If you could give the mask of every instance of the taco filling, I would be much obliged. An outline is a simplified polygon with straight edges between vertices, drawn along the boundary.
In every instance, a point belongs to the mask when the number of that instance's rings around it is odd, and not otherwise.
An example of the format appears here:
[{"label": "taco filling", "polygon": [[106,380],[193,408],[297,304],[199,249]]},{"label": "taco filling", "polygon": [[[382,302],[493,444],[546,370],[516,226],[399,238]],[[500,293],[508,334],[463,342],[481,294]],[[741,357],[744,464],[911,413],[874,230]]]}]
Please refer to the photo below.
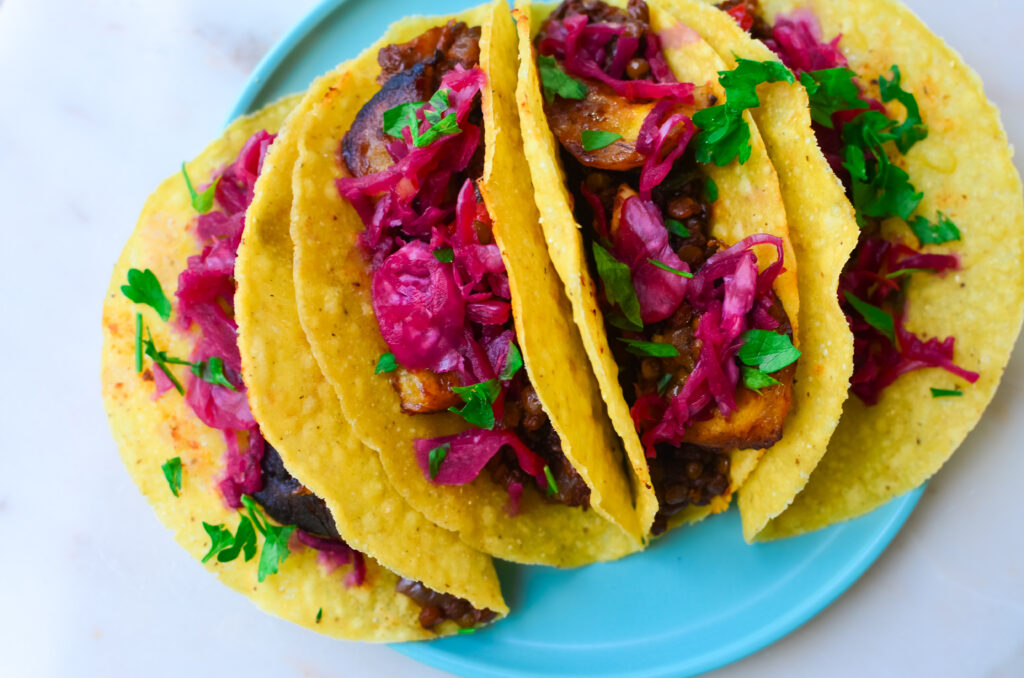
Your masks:
[{"label": "taco filling", "polygon": [[[534,42],[549,125],[560,144],[561,159],[592,276],[599,284],[598,299],[610,345],[619,369],[619,383],[642,441],[659,505],[652,532],[664,532],[671,517],[689,506],[703,506],[730,492],[730,450],[768,448],[778,441],[791,404],[797,351],[788,315],[771,287],[783,268],[783,241],[774,235],[754,234],[730,246],[713,238],[709,230],[718,188],[706,173],[698,136],[703,116],[713,115],[717,97],[692,84],[677,82],[664,57],[658,35],[651,30],[645,2],[631,0],[625,10],[595,0],[567,0],[545,20]],[[776,261],[760,272],[753,248],[762,244],[776,248]]]},{"label": "taco filling", "polygon": [[[865,405],[877,405],[882,392],[904,373],[936,366],[969,383],[977,382],[979,373],[960,368],[954,361],[954,337],[923,339],[905,327],[908,310],[905,288],[915,276],[942,275],[961,266],[957,254],[922,253],[920,246],[960,241],[961,235],[955,223],[940,211],[932,221],[916,212],[924,196],[912,185],[908,173],[896,163],[918,142],[929,136],[913,94],[901,88],[901,72],[897,64],[890,67],[891,78],[878,78],[881,101],[866,95],[867,85],[851,70],[839,47],[841,35],[825,43],[818,19],[810,9],[800,9],[777,16],[773,26],[764,21],[758,0],[730,0],[717,6],[731,15],[740,26],[765,43],[799,77],[810,98],[813,127],[818,143],[853,204],[861,231],[858,243],[840,279],[838,297],[854,336],[854,370],[850,389]],[[883,229],[883,220],[901,219],[918,240],[918,249]],[[902,122],[890,116],[883,103],[897,101],[905,108],[906,116]],[[932,389],[933,396],[960,395],[959,390]]]},{"label": "taco filling", "polygon": [[[144,337],[144,327],[137,321],[136,364],[141,371],[142,353],[152,359],[157,398],[175,387],[202,423],[223,433],[227,445],[223,474],[217,486],[227,506],[240,510],[241,520],[235,534],[223,525],[204,524],[212,545],[204,561],[215,556],[223,563],[244,553],[246,560],[254,556],[257,530],[264,538],[258,580],[275,573],[292,549],[308,547],[319,551],[318,560],[329,572],[348,563],[353,567],[345,580],[346,586],[362,586],[366,578],[365,556],[345,543],[325,502],[311,492],[289,473],[277,451],[266,442],[249,408],[241,367],[236,323],[234,319],[235,262],[245,225],[245,217],[264,158],[276,135],[259,130],[246,141],[235,161],[214,175],[201,193],[195,190],[186,172],[185,179],[197,211],[196,234],[203,250],[188,259],[187,268],[178,276],[176,327],[184,333],[197,325],[197,339],[188,361],[170,356]],[[468,601],[425,589],[422,584],[401,579],[396,588],[421,606],[420,624],[429,630],[449,618],[465,629],[495,618],[494,611],[474,609]],[[170,318],[171,305],[152,272],[129,272],[129,285],[122,289],[131,300],[157,306],[162,318]],[[191,368],[183,385],[170,367],[186,364]]]},{"label": "taco filling", "polygon": [[435,484],[464,485],[485,472],[509,492],[509,512],[516,513],[524,488],[533,486],[550,501],[588,508],[591,491],[562,452],[562,445],[523,367],[511,310],[509,278],[492,232],[492,221],[477,184],[484,171],[483,115],[479,94],[488,81],[479,65],[481,28],[454,21],[428,30],[407,43],[387,45],[378,52],[380,90],[362,107],[341,143],[340,158],[350,175],[337,180],[338,191],[353,204],[365,226],[358,240],[372,280],[372,304],[378,326],[390,352],[381,356],[376,373],[388,373],[406,414],[421,415],[454,411],[472,427],[455,435],[416,439],[414,453],[424,476]]}]

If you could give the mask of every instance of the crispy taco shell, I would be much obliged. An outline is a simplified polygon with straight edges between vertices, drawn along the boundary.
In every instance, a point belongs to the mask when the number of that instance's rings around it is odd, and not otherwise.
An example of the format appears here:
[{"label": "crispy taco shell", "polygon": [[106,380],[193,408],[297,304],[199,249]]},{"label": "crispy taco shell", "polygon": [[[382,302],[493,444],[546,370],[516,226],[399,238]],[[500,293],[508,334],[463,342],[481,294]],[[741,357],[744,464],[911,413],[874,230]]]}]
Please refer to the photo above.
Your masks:
[{"label": "crispy taco shell", "polygon": [[[913,185],[925,194],[919,212],[931,215],[940,209],[958,225],[963,239],[944,245],[926,246],[926,252],[958,252],[962,269],[941,276],[913,276],[907,288],[908,329],[924,337],[956,337],[956,364],[981,374],[976,384],[963,385],[961,398],[932,398],[929,387],[948,388],[962,381],[937,370],[920,370],[904,375],[883,391],[879,404],[869,407],[853,396],[846,401],[842,416],[825,456],[791,506],[756,535],[769,540],[799,534],[863,514],[920,485],[943,465],[978,421],[995,392],[1024,319],[1024,204],[1020,179],[1012,162],[1012,152],[995,107],[986,98],[979,78],[956,53],[901,4],[888,0],[761,0],[767,20],[800,7],[810,8],[820,21],[826,41],[843,34],[839,46],[871,96],[878,97],[877,81],[894,63],[901,68],[903,87],[914,94],[930,134],[901,159]],[[827,168],[800,176],[792,170],[802,162],[799,150],[769,149],[786,186],[787,178],[804,185],[790,190],[822,195],[834,195],[834,177]],[[722,53],[764,53],[760,44],[740,40],[724,22],[701,18],[701,27],[693,26]],[[850,209],[844,196],[818,211],[821,219]],[[883,233],[909,239],[913,236],[901,221],[883,224]],[[759,114],[766,120],[788,115],[778,101]],[[764,503],[759,497],[740,498],[741,507]],[[887,105],[891,116],[903,116],[903,109],[894,102]],[[802,120],[790,133],[808,136]],[[834,295],[836,287],[831,278],[826,292]],[[687,9],[696,24],[699,14]],[[773,126],[762,121],[764,131]]]},{"label": "crispy taco shell", "polygon": [[[315,96],[298,134],[299,160],[293,176],[294,200],[290,230],[295,247],[295,286],[300,320],[322,370],[337,392],[343,410],[357,436],[379,452],[384,469],[401,496],[433,522],[457,533],[466,543],[485,552],[513,561],[568,566],[620,557],[639,548],[642,534],[633,509],[629,485],[621,469],[619,444],[604,412],[579,338],[543,244],[532,203],[528,172],[517,150],[520,143],[514,103],[515,32],[505,4],[500,0],[451,17],[408,18],[393,25],[384,37],[347,66],[334,72]],[[485,473],[468,485],[437,486],[425,478],[413,454],[413,440],[453,434],[466,429],[465,421],[453,414],[406,415],[387,376],[374,374],[378,357],[388,351],[370,303],[370,277],[356,240],[364,226],[354,208],[340,196],[334,180],[348,173],[338,161],[337,149],[359,110],[379,90],[377,54],[382,45],[407,42],[429,28],[454,19],[482,28],[480,64],[489,79],[483,95],[486,158],[481,190],[494,223],[494,235],[509,274],[516,331],[527,371],[561,441],[565,455],[591,488],[591,509],[585,510],[547,502],[531,489],[523,493],[518,516],[508,515],[508,492]]]},{"label": "crispy taco shell", "polygon": [[[133,304],[120,292],[129,268],[151,269],[166,289],[186,267],[187,258],[197,253],[194,213],[180,173],[165,181],[146,202],[137,226],[114,269],[103,310],[102,389],[111,428],[127,470],[164,525],[174,531],[176,540],[197,559],[203,558],[211,543],[201,523],[235,525],[238,513],[226,507],[217,487],[226,446],[221,432],[206,426],[196,417],[185,400],[172,391],[155,400],[152,368],[136,373],[134,353],[135,313],[141,312],[156,344],[172,355],[188,355],[196,339],[196,330],[184,333],[174,329],[149,308]],[[276,574],[258,584],[256,562],[238,559],[222,563],[213,558],[204,566],[232,588],[250,598],[264,610],[315,631],[340,638],[376,641],[427,639],[438,635],[419,626],[419,607],[410,599],[394,590],[399,577],[368,557],[365,584],[346,588],[342,571],[328,576],[318,564],[316,550],[293,551]],[[277,131],[300,97],[291,97],[230,125],[223,135],[187,166],[191,177],[206,177],[234,160],[245,140],[257,130]],[[172,495],[160,465],[175,456],[182,458],[183,475],[180,497]],[[478,584],[492,577],[493,595],[480,594],[479,601],[505,612],[489,562],[475,569]],[[447,622],[441,633],[455,632],[455,624]]]},{"label": "crispy taco shell", "polygon": [[[585,259],[583,237],[573,215],[573,199],[567,189],[555,139],[546,119],[532,42],[542,22],[556,6],[520,3],[516,7],[520,58],[517,94],[525,151],[536,192],[536,201],[552,261],[562,280],[612,422],[625,445],[630,464],[640,522],[648,532],[659,509],[643,450],[618,379],[618,367],[611,353],[596,295],[596,288]],[[748,235],[760,232],[778,236],[784,241],[786,273],[778,278],[774,288],[794,327],[794,343],[803,350],[806,339],[798,313],[797,266],[789,240],[787,221],[777,176],[761,139],[747,112],[753,150],[746,164],[706,168],[720,191],[711,226],[712,235],[730,245]],[[718,55],[695,32],[676,20],[663,2],[649,5],[651,28],[660,35],[668,63],[680,81],[709,86],[721,101],[725,97],[717,82],[717,72],[725,67]],[[731,455],[731,490],[741,487],[762,454],[757,450],[734,450]],[[707,506],[690,507],[672,517],[669,527],[698,520],[729,505],[729,493],[713,499]],[[610,2],[616,6],[624,6],[626,2]],[[768,253],[758,250],[759,257]],[[770,262],[762,259],[762,267]]]}]

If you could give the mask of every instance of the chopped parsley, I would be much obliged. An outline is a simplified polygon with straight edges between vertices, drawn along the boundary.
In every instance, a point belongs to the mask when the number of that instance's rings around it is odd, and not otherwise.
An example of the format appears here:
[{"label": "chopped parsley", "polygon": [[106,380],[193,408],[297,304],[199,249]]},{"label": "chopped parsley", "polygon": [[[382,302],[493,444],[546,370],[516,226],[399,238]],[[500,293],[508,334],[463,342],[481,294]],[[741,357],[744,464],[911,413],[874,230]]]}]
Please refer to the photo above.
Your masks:
[{"label": "chopped parsley", "polygon": [[705,197],[707,198],[708,202],[717,202],[719,195],[719,191],[716,182],[711,177],[707,177],[705,181],[704,188]]},{"label": "chopped parsley", "polygon": [[752,151],[749,126],[743,117],[744,111],[761,105],[755,88],[761,83],[782,81],[794,83],[793,73],[781,63],[776,61],[761,62],[738,58],[737,65],[732,71],[719,71],[719,82],[725,91],[726,103],[699,110],[692,117],[694,123],[701,131],[696,138],[696,159],[703,164],[714,164],[722,168],[737,158],[741,165],[748,160]]},{"label": "chopped parsley", "polygon": [[202,193],[198,193],[195,189],[186,170],[186,163],[182,162],[181,169],[191,200],[192,207],[197,213],[204,214],[211,210],[214,202],[216,187],[220,180],[219,175]]},{"label": "chopped parsley", "polygon": [[204,521],[203,526],[211,540],[211,547],[207,554],[203,557],[202,562],[206,562],[212,557],[216,555],[218,562],[229,562],[235,560],[241,553],[246,563],[254,557],[258,547],[255,530],[250,519],[244,515],[240,515],[240,522],[234,534],[223,525],[212,525]]},{"label": "chopped parsley", "polygon": [[164,293],[159,281],[151,269],[147,268],[143,271],[133,268],[128,271],[127,278],[127,285],[122,285],[120,289],[126,298],[136,303],[149,306],[157,312],[161,319],[165,321],[169,320],[171,312],[171,303]]},{"label": "chopped parsley", "polygon": [[680,270],[663,263],[652,258],[648,258],[648,262],[661,269],[665,270],[682,277],[689,278],[694,278],[693,274],[687,271]]},{"label": "chopped parsley", "polygon": [[892,128],[889,133],[901,153],[905,154],[919,141],[928,137],[928,128],[923,122],[916,99],[913,94],[901,88],[901,73],[897,65],[892,65],[890,70],[893,76],[890,80],[880,77],[878,82],[882,99],[886,103],[895,100],[904,106],[907,115],[904,122]]},{"label": "chopped parsley", "polygon": [[135,320],[135,365],[137,373],[141,373],[143,368],[143,343],[142,339],[143,327],[143,321],[141,313],[137,312]]},{"label": "chopped parsley", "polygon": [[957,389],[940,389],[932,387],[930,390],[933,398],[950,397],[959,397],[963,396],[963,392]]},{"label": "chopped parsley", "polygon": [[465,635],[472,634],[476,632],[476,628],[472,627],[467,628],[461,628],[456,632],[460,635]]},{"label": "chopped parsley", "polygon": [[447,442],[430,450],[428,454],[428,462],[430,478],[432,481],[436,478],[440,470],[441,465],[445,459],[452,446]]},{"label": "chopped parsley", "polygon": [[944,214],[940,210],[937,214],[937,221],[933,224],[926,217],[918,216],[907,223],[921,244],[941,244],[952,241],[957,241],[961,240],[961,234],[957,226]]},{"label": "chopped parsley", "polygon": [[903,268],[886,274],[885,277],[889,279],[893,279],[919,273],[929,273],[933,274],[937,271],[934,269],[922,268]]},{"label": "chopped parsley", "polygon": [[553,495],[558,493],[558,487],[553,474],[549,465],[545,464],[544,469],[544,474],[547,481],[547,495]]},{"label": "chopped parsley", "polygon": [[380,356],[375,369],[375,374],[388,373],[395,371],[397,368],[397,362],[393,353],[389,352],[382,354]]},{"label": "chopped parsley", "polygon": [[599,130],[583,130],[581,133],[581,140],[584,151],[598,150],[606,147],[618,140],[622,138],[622,135],[614,132]]},{"label": "chopped parsley", "polygon": [[743,333],[741,337],[745,343],[739,349],[738,356],[742,364],[750,367],[754,367],[767,374],[773,373],[790,365],[800,357],[801,353],[798,349],[794,347],[789,336],[769,330],[753,329]]},{"label": "chopped parsley", "polygon": [[598,274],[603,283],[605,293],[609,301],[618,306],[627,324],[625,329],[640,330],[642,326],[640,306],[632,280],[629,267],[617,259],[598,243],[594,242],[592,247]]},{"label": "chopped parsley", "polygon": [[[297,529],[295,525],[275,525],[268,520],[261,509],[249,495],[242,495],[241,500],[246,512],[239,509],[239,525],[234,533],[223,525],[212,525],[203,521],[203,527],[211,539],[211,547],[201,561],[205,563],[215,555],[220,563],[234,561],[241,554],[248,563],[260,550],[260,557],[257,569],[257,579],[261,584],[268,576],[278,572],[280,564],[284,562],[290,554],[288,542],[293,532]],[[258,544],[260,536],[264,537],[262,547]]]},{"label": "chopped parsley", "polygon": [[173,364],[181,364],[192,365],[189,361],[171,357],[167,355],[166,351],[157,350],[150,331],[146,327],[147,338],[142,341],[144,352],[165,375],[171,382],[180,395],[184,395],[184,388],[171,371],[168,365]]},{"label": "chopped parsley", "polygon": [[267,576],[277,573],[280,565],[291,554],[287,542],[297,527],[293,525],[281,526],[270,523],[263,514],[262,510],[248,495],[243,495],[241,499],[249,514],[251,520],[256,529],[264,538],[264,542],[261,552],[257,573],[258,582],[263,582]]},{"label": "chopped parsley", "polygon": [[808,94],[812,119],[817,123],[829,129],[834,129],[832,118],[835,113],[843,111],[867,109],[867,104],[861,99],[859,88],[853,79],[855,75],[852,70],[842,67],[801,73],[800,81]]},{"label": "chopped parsley", "polygon": [[175,497],[179,497],[182,486],[182,463],[180,457],[174,457],[167,460],[161,467],[164,476],[167,481],[170,490]]},{"label": "chopped parsley", "polygon": [[674,375],[671,373],[665,373],[659,380],[657,386],[657,393],[663,396],[671,382]]},{"label": "chopped parsley", "polygon": [[[443,89],[437,91],[428,102],[408,102],[387,110],[382,114],[384,133],[402,139],[404,130],[408,129],[414,146],[421,148],[429,145],[441,137],[461,132],[454,112],[442,115],[449,107],[449,91]],[[431,124],[427,130],[420,132],[419,111],[430,105],[430,110],[424,111],[424,120]]]},{"label": "chopped parsley", "polygon": [[236,392],[237,389],[227,378],[224,372],[224,364],[222,359],[217,356],[212,356],[206,361],[202,361],[192,364],[191,369],[192,373],[201,379],[209,383],[222,386]]},{"label": "chopped parsley", "polygon": [[[691,236],[691,234],[687,227],[679,221],[674,219],[666,219],[665,222],[666,227],[669,232],[683,238],[687,238]],[[717,200],[717,186],[716,189],[716,198]],[[710,179],[708,181],[713,185]]]},{"label": "chopped parsley", "polygon": [[769,374],[756,367],[752,367],[745,365],[741,365],[741,372],[743,383],[745,387],[760,394],[760,389],[782,383]]},{"label": "chopped parsley", "polygon": [[499,381],[510,381],[515,375],[524,365],[521,353],[514,343],[510,339],[509,347],[504,368],[498,378]]},{"label": "chopped parsley", "polygon": [[316,623],[318,624],[322,621],[323,612],[322,608],[319,608],[315,620],[316,618]]},{"label": "chopped parsley", "polygon": [[554,101],[555,95],[567,99],[581,100],[585,98],[588,90],[585,84],[569,75],[560,67],[553,56],[539,56],[538,61],[538,69],[545,99],[550,103]]},{"label": "chopped parsley", "polygon": [[896,344],[894,320],[892,316],[882,309],[858,298],[848,291],[844,291],[845,298],[864,319],[868,324],[876,329],[889,338],[894,345]]},{"label": "chopped parsley", "polygon": [[443,248],[438,248],[433,251],[433,255],[438,262],[445,263],[451,263],[454,257],[453,248],[451,247],[441,247]]},{"label": "chopped parsley", "polygon": [[462,387],[452,387],[453,391],[461,397],[464,402],[463,408],[450,407],[449,411],[459,414],[469,423],[477,428],[493,429],[496,424],[493,409],[493,405],[500,391],[500,385],[496,378],[479,383]]},{"label": "chopped parsley", "polygon": [[679,356],[679,352],[675,346],[666,343],[642,341],[619,338],[619,340],[627,345],[626,350],[634,355],[652,357],[660,357],[662,358]]}]

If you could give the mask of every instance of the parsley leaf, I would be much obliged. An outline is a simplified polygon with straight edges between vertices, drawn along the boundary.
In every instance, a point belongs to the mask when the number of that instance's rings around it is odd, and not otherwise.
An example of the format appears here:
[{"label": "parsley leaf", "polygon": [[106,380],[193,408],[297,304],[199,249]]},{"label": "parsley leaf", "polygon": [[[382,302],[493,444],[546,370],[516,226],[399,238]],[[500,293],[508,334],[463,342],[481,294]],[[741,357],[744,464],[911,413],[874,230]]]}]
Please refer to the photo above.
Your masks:
[{"label": "parsley leaf", "polygon": [[694,278],[693,274],[687,271],[676,269],[652,258],[648,258],[648,262],[659,268],[680,276],[687,278]]},{"label": "parsley leaf", "polygon": [[141,313],[137,312],[135,322],[135,365],[137,373],[141,373],[143,368],[143,339],[142,335],[143,331],[143,321]]},{"label": "parsley leaf", "polygon": [[[447,90],[439,90],[431,98],[429,102],[408,102],[387,110],[382,115],[384,133],[394,137],[403,138],[403,131],[408,127],[412,143],[419,148],[426,147],[441,137],[461,132],[454,112],[442,117],[441,113],[449,108],[449,96]],[[432,125],[427,130],[420,133],[419,111],[429,104],[433,109],[424,113],[424,119]]]},{"label": "parsley leaf", "polygon": [[419,125],[416,115],[419,109],[426,104],[423,102],[408,102],[392,108],[385,111],[382,116],[384,133],[394,137],[402,138],[404,129],[409,128],[411,132],[414,128],[418,132]]},{"label": "parsley leaf", "polygon": [[460,635],[465,635],[472,634],[476,632],[476,628],[472,627],[467,628],[461,628],[456,632]]},{"label": "parsley leaf", "polygon": [[952,390],[946,389],[939,389],[932,387],[934,388],[930,388],[931,394],[933,398],[948,397],[958,397],[963,396],[963,392],[956,389]]},{"label": "parsley leaf", "polygon": [[892,78],[888,81],[883,77],[879,77],[879,87],[883,102],[889,102],[895,99],[901,103],[906,110],[907,116],[904,122],[892,128],[890,133],[898,149],[905,154],[919,141],[928,137],[928,127],[923,122],[916,99],[913,94],[902,89],[901,84],[901,74],[898,65],[891,65]]},{"label": "parsley leaf", "polygon": [[833,129],[832,115],[841,111],[867,109],[868,105],[861,99],[859,89],[853,79],[855,74],[848,68],[840,67],[801,73],[800,79],[809,97],[811,116],[815,122],[829,129]]},{"label": "parsley leaf", "polygon": [[[669,218],[665,220],[666,227],[669,232],[683,238],[687,238],[691,236],[690,232],[684,224],[677,220]],[[717,186],[716,188],[716,200],[717,198]]]},{"label": "parsley leaf", "polygon": [[627,345],[627,352],[640,356],[661,357],[677,357],[679,353],[675,346],[667,343],[642,341],[619,338],[619,340]]},{"label": "parsley leaf", "polygon": [[858,298],[848,291],[844,291],[844,295],[847,300],[869,325],[881,332],[890,339],[895,346],[896,343],[894,321],[893,317],[888,313],[882,309]]},{"label": "parsley leaf", "polygon": [[705,181],[704,192],[708,202],[715,202],[718,200],[719,194],[718,188],[716,182],[711,177],[707,177]]},{"label": "parsley leaf", "polygon": [[451,448],[451,444],[446,442],[439,446],[432,448],[428,454],[428,462],[430,479],[434,480],[438,474],[441,466]]},{"label": "parsley leaf", "polygon": [[174,457],[169,459],[161,465],[161,469],[171,491],[175,497],[179,497],[182,485],[182,463],[180,457]]},{"label": "parsley leaf", "polygon": [[381,354],[375,369],[375,374],[388,373],[395,371],[397,368],[397,362],[393,353],[389,352],[387,353]]},{"label": "parsley leaf", "polygon": [[245,516],[241,516],[238,528],[231,544],[217,555],[218,562],[229,562],[235,560],[241,552],[246,562],[252,559],[256,552],[257,548],[257,540],[256,533],[251,520]]},{"label": "parsley leaf", "polygon": [[293,525],[277,526],[267,523],[264,544],[262,549],[257,571],[258,582],[263,582],[267,576],[278,573],[280,564],[284,562],[290,554],[288,543],[290,536],[297,527]]},{"label": "parsley leaf", "polygon": [[462,387],[452,387],[452,390],[462,398],[465,404],[461,409],[450,407],[449,411],[459,414],[469,423],[477,428],[493,429],[495,424],[493,405],[500,391],[498,379],[492,379],[484,382]]},{"label": "parsley leaf", "polygon": [[322,618],[323,612],[322,608],[319,608],[315,619],[316,623],[318,624],[320,623]]},{"label": "parsley leaf", "polygon": [[127,278],[128,283],[120,288],[125,297],[134,302],[149,306],[157,312],[161,319],[165,321],[169,320],[171,312],[171,304],[163,291],[159,281],[151,270],[147,268],[143,271],[133,268],[128,271]]},{"label": "parsley leaf", "polygon": [[940,244],[961,239],[961,234],[956,224],[941,212],[937,212],[937,221],[934,225],[926,217],[918,216],[907,223],[921,244]]},{"label": "parsley leaf", "polygon": [[549,103],[553,102],[556,95],[566,99],[581,100],[585,98],[588,90],[585,84],[569,75],[559,66],[553,56],[539,56],[538,61],[538,68],[545,98]]},{"label": "parsley leaf", "polygon": [[191,201],[192,206],[195,211],[201,214],[205,214],[211,210],[214,202],[216,187],[220,180],[219,176],[201,193],[197,193],[191,181],[186,169],[186,163],[182,162],[181,169]]},{"label": "parsley leaf", "polygon": [[794,82],[793,73],[780,62],[770,60],[762,62],[737,57],[737,65],[732,71],[719,71],[719,82],[725,91],[727,102],[697,112],[692,117],[693,123],[702,130],[696,137],[696,157],[699,162],[724,167],[736,159],[742,164],[748,160],[752,151],[750,143],[751,136],[747,123],[743,118],[743,111],[761,105],[756,90],[759,84],[770,82]]},{"label": "parsley leaf", "polygon": [[169,364],[182,364],[191,365],[191,362],[176,358],[169,357],[165,351],[159,351],[156,347],[148,328],[146,328],[148,337],[143,341],[144,353],[159,367],[174,386],[180,395],[184,395],[184,390],[181,384],[168,367]]},{"label": "parsley leaf", "polygon": [[206,361],[202,361],[192,364],[191,369],[192,373],[204,381],[213,384],[222,386],[232,391],[237,391],[237,389],[227,378],[224,372],[224,364],[222,358],[216,356],[212,356]]},{"label": "parsley leaf", "polygon": [[739,350],[738,356],[743,364],[752,367],[756,367],[764,373],[772,373],[782,369],[793,363],[800,357],[801,353],[798,349],[794,347],[789,336],[777,332],[766,330],[754,329],[746,331],[741,337],[745,342]]},{"label": "parsley leaf", "polygon": [[664,395],[674,376],[672,373],[665,373],[659,380],[657,384],[657,393],[660,395]]},{"label": "parsley leaf", "polygon": [[414,135],[414,145],[419,148],[426,147],[442,136],[456,134],[462,131],[458,125],[455,113],[449,113],[420,135]]},{"label": "parsley leaf", "polygon": [[438,262],[445,263],[452,263],[454,256],[452,247],[444,247],[433,250],[433,255]]},{"label": "parsley leaf", "polygon": [[622,135],[614,132],[599,130],[583,130],[581,133],[581,140],[584,151],[592,151],[607,147],[616,141],[622,138]]},{"label": "parsley leaf", "polygon": [[558,487],[550,467],[549,465],[545,464],[544,471],[548,486],[547,491],[548,496],[553,495],[558,493]]},{"label": "parsley leaf", "polygon": [[520,351],[512,341],[509,341],[509,348],[504,368],[498,378],[499,381],[510,381],[515,375],[523,366],[523,360]]},{"label": "parsley leaf", "polygon": [[231,532],[222,525],[212,525],[204,521],[203,526],[211,540],[211,546],[207,554],[203,557],[201,562],[205,563],[212,557],[230,546],[234,543],[234,537]]},{"label": "parsley leaf", "polygon": [[765,372],[755,367],[751,367],[746,365],[741,365],[741,373],[743,381],[745,387],[760,394],[760,389],[782,383]]},{"label": "parsley leaf", "polygon": [[904,269],[899,269],[886,274],[885,277],[889,279],[894,279],[903,276],[907,276],[918,273],[928,273],[932,274],[936,273],[936,269],[922,268],[902,268]]},{"label": "parsley leaf", "polygon": [[594,242],[592,247],[598,274],[603,283],[605,294],[611,302],[618,306],[629,325],[629,329],[639,330],[643,327],[642,323],[639,302],[633,284],[629,267],[625,264],[619,261],[598,243]]}]

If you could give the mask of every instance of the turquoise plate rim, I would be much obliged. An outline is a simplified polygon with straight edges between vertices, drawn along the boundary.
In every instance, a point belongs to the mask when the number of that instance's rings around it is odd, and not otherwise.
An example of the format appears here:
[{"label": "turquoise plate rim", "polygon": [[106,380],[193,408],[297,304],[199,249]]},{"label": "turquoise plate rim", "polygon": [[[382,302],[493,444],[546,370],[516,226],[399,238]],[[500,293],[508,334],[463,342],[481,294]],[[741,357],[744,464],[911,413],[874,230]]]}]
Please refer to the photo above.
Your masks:
[{"label": "turquoise plate rim", "polygon": [[[768,646],[798,628],[824,609],[851,586],[881,554],[901,528],[921,497],[924,486],[895,499],[859,520],[829,528],[833,532],[867,519],[877,524],[864,536],[843,568],[792,603],[786,613],[765,624],[757,631],[738,638],[728,638],[718,646],[698,655],[634,666],[627,670],[609,668],[606,674],[636,678],[693,675],[725,666]],[[434,667],[461,675],[500,678],[522,678],[526,676],[596,675],[594,667],[566,667],[557,661],[558,649],[552,649],[556,658],[549,669],[538,670],[497,663],[485,653],[474,657],[474,636],[463,636],[429,643],[399,644],[392,647],[405,655]],[[270,49],[253,70],[225,121],[225,126],[239,116],[256,110],[259,105],[287,92],[273,91],[272,80],[283,72],[288,60],[332,14],[347,5],[356,5],[367,0],[323,0],[315,6]],[[417,13],[415,0],[404,0],[389,4],[385,11],[396,19],[406,14],[401,7],[409,7],[412,13]],[[733,509],[722,517],[716,517],[718,525],[735,524],[738,529],[738,520]],[[539,578],[556,577],[560,574],[547,568],[518,568],[537,572]],[[628,653],[628,645],[620,645],[616,652]],[[640,555],[622,562],[628,564]],[[530,605],[527,600],[518,611]],[[746,614],[758,614],[755,608]],[[762,548],[743,545],[748,549]]]}]

